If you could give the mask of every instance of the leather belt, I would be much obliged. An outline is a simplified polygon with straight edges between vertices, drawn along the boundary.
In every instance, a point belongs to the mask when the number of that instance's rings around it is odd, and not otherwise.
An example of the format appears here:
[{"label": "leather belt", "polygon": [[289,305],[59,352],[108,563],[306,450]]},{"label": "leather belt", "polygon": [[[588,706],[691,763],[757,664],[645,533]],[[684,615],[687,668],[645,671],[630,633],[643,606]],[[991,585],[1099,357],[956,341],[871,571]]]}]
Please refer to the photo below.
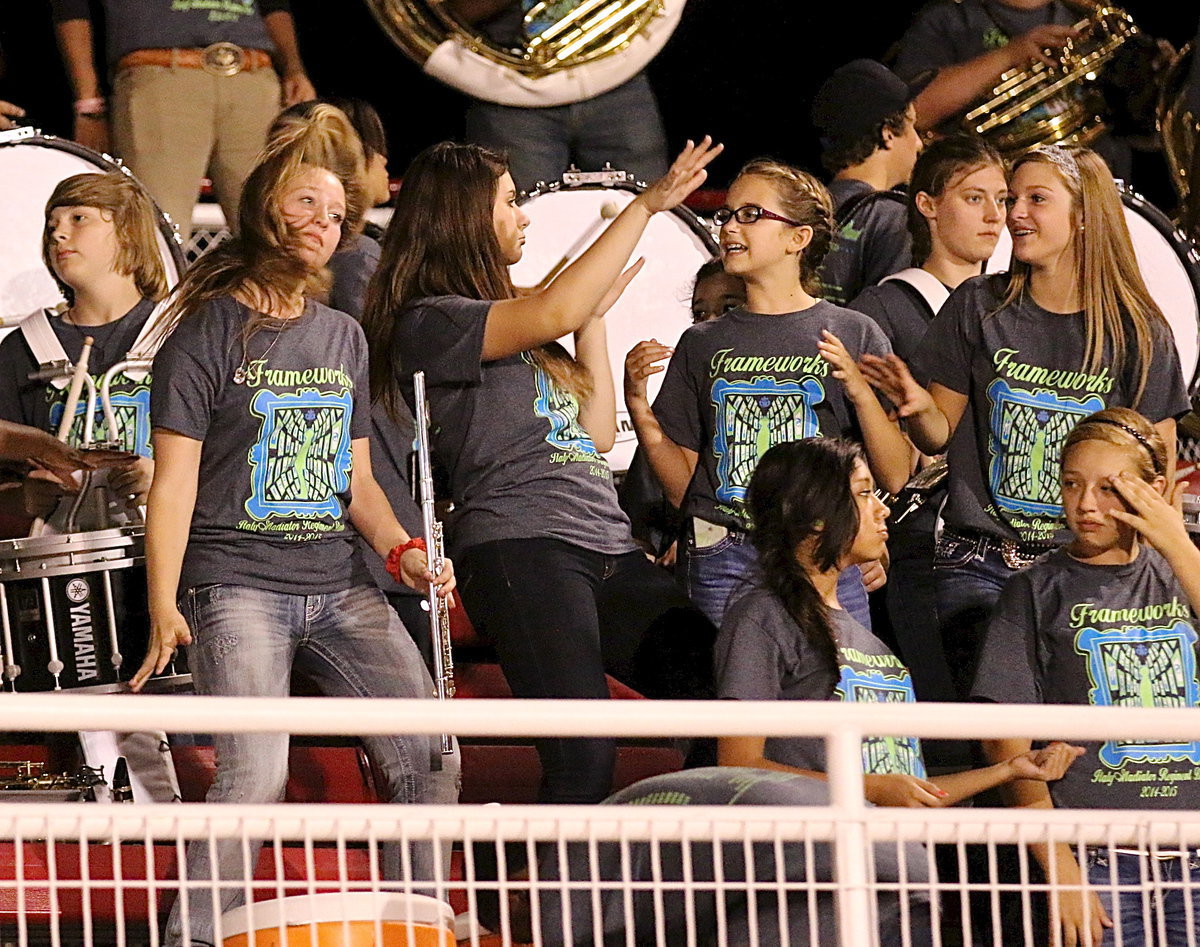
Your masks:
[{"label": "leather belt", "polygon": [[227,77],[272,66],[271,56],[262,49],[246,49],[229,42],[219,42],[204,48],[156,48],[136,50],[124,55],[117,64],[118,70],[140,66],[154,66],[202,69],[210,74]]}]

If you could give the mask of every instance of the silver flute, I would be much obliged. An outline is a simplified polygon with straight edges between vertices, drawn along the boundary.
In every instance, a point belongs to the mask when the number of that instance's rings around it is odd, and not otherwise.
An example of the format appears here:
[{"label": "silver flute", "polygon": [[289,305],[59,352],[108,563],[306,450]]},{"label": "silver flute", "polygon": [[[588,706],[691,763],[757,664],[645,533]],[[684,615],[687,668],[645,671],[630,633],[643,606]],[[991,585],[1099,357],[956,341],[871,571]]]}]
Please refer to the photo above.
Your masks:
[{"label": "silver flute", "polygon": [[[443,526],[436,518],[429,434],[429,419],[424,372],[416,372],[413,376],[418,468],[418,490],[429,569],[436,576],[441,573],[445,562]],[[447,599],[438,595],[436,586],[430,583],[426,605],[429,613],[434,669],[434,682],[438,699],[445,700],[453,697],[455,693],[449,609]],[[442,755],[453,754],[453,744],[450,734],[441,734],[440,747]]]}]

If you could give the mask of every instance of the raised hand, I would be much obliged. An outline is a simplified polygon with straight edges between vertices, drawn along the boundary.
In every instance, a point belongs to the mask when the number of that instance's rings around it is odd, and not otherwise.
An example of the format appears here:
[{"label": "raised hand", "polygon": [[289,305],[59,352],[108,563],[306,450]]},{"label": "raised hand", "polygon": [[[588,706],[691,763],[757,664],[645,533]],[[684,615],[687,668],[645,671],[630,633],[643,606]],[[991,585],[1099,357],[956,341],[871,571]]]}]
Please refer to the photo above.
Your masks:
[{"label": "raised hand", "polygon": [[1123,472],[1111,479],[1111,484],[1131,510],[1111,510],[1110,514],[1114,519],[1129,525],[1166,557],[1172,547],[1180,543],[1191,543],[1180,510],[1152,485],[1138,478]]},{"label": "raised hand", "polygon": [[899,418],[909,417],[936,407],[928,391],[916,382],[904,361],[894,354],[882,357],[871,354],[864,354],[857,365],[867,382],[887,397],[895,407]]},{"label": "raised hand", "polygon": [[664,366],[659,363],[673,355],[673,349],[660,343],[655,338],[637,343],[627,354],[625,361],[624,380],[624,394],[627,407],[633,402],[644,403],[648,401],[647,384],[649,376],[664,371]]},{"label": "raised hand", "polygon": [[869,384],[863,373],[839,338],[828,330],[822,330],[822,338],[817,344],[820,355],[832,368],[831,374],[842,383],[850,400],[857,405],[865,399],[874,397]]},{"label": "raised hand", "polygon": [[593,319],[598,319],[604,316],[607,312],[620,298],[623,293],[645,264],[645,257],[640,257],[634,263],[620,274],[593,312]]},{"label": "raised hand", "polygon": [[679,205],[694,191],[703,184],[707,177],[706,166],[723,151],[723,144],[713,144],[711,136],[707,136],[697,144],[690,140],[663,177],[651,184],[638,198],[651,214],[669,210]]}]

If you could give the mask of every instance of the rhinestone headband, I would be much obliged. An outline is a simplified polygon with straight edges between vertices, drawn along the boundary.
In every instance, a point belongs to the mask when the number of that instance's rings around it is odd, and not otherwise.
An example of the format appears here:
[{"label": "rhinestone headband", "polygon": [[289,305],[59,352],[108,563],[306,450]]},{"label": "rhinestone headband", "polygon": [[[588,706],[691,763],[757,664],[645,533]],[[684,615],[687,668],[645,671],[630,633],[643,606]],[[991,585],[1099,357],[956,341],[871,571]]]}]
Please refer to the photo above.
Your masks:
[{"label": "rhinestone headband", "polygon": [[1036,149],[1031,153],[1043,156],[1051,162],[1065,178],[1069,179],[1074,185],[1079,186],[1081,179],[1079,167],[1076,157],[1070,150],[1058,145],[1046,145]]},{"label": "rhinestone headband", "polygon": [[1158,458],[1149,441],[1144,435],[1135,429],[1121,422],[1106,418],[1090,418],[1087,423],[1097,423],[1110,425],[1121,429],[1137,440],[1149,455],[1156,473],[1162,474]]}]

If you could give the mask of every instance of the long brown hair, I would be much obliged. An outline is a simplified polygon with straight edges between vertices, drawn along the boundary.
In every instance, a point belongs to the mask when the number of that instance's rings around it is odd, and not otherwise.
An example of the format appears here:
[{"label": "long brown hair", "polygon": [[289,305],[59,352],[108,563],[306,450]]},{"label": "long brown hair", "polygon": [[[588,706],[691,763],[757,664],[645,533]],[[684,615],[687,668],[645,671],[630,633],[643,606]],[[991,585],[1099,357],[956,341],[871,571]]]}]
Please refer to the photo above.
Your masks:
[{"label": "long brown hair", "polygon": [[[398,356],[394,339],[396,320],[405,318],[405,308],[417,300],[432,296],[455,295],[477,300],[503,300],[517,297],[494,227],[493,207],[499,179],[508,170],[505,156],[476,145],[440,142],[420,153],[407,168],[382,245],[381,262],[369,287],[362,321],[370,348],[370,377],[372,397],[393,411],[398,403],[397,368]],[[591,389],[589,374],[556,342],[531,351],[534,362],[549,374],[556,385],[584,400]]]},{"label": "long brown hair", "polygon": [[[185,275],[159,326],[165,335],[180,319],[193,315],[208,300],[233,294],[260,300],[263,309],[278,311],[287,307],[297,294],[319,295],[328,285],[327,271],[312,272],[300,256],[302,240],[286,221],[281,208],[282,195],[295,178],[309,168],[326,169],[340,181],[346,194],[346,216],[341,228],[341,247],[350,239],[364,211],[364,194],[361,182],[361,148],[345,115],[330,105],[316,105],[307,116],[282,127],[260,155],[245,184],[239,209],[239,234],[200,258]],[[247,339],[271,317],[255,313],[246,326]]]},{"label": "long brown hair", "polygon": [[[1095,152],[1085,148],[1038,149],[1014,161],[1013,173],[1024,164],[1037,163],[1051,167],[1067,188],[1079,226],[1073,230],[1073,247],[1078,268],[1079,294],[1085,318],[1085,372],[1096,372],[1104,365],[1107,346],[1118,366],[1127,366],[1130,355],[1125,320],[1132,325],[1139,370],[1134,406],[1138,404],[1147,384],[1153,353],[1154,329],[1170,333],[1169,326],[1143,280],[1131,240],[1120,195],[1107,165]],[[1004,308],[1023,296],[1030,279],[1031,267],[1013,258],[1006,295],[998,308]],[[1063,163],[1078,170],[1078,175],[1063,172]]]},{"label": "long brown hair", "polygon": [[[57,208],[79,206],[96,208],[112,220],[118,248],[114,264],[117,272],[131,278],[142,297],[155,301],[163,299],[168,292],[167,276],[158,244],[159,219],[155,205],[143,187],[129,174],[118,170],[104,173],[81,173],[67,177],[57,184],[45,206],[45,219],[48,223],[51,212]],[[51,263],[52,243],[48,227],[42,237],[42,260],[70,305],[74,302],[74,291],[57,276]]]},{"label": "long brown hair", "polygon": [[799,256],[801,284],[807,293],[816,294],[819,289],[818,271],[830,248],[834,233],[834,210],[832,198],[827,188],[814,176],[807,172],[771,158],[760,158],[743,165],[737,177],[754,176],[763,178],[771,183],[778,197],[785,216],[801,225],[811,227],[812,239]]}]

